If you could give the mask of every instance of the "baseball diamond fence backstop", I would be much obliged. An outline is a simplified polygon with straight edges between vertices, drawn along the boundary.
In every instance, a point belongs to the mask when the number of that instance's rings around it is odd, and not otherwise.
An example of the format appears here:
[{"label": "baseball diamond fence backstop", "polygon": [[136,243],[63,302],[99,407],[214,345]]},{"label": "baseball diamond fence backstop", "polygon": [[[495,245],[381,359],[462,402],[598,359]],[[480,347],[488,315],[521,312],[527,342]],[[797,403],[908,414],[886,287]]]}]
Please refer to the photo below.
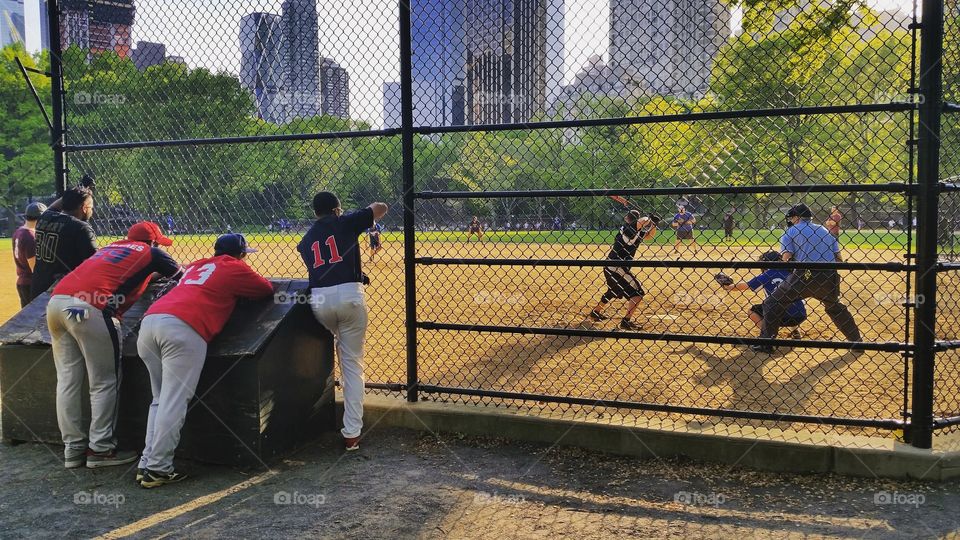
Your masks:
[{"label": "baseball diamond fence backstop", "polygon": [[[479,403],[598,421],[737,434],[897,436],[922,449],[960,424],[960,266],[955,262],[957,145],[960,78],[960,10],[954,1],[925,0],[880,6],[861,0],[771,3],[748,0],[605,0],[594,2],[551,0],[283,0],[250,0],[202,5],[182,0],[111,2],[111,17],[95,1],[50,1],[53,148],[58,192],[86,173],[97,178],[95,228],[105,243],[136,219],[154,219],[176,237],[171,252],[182,261],[207,255],[217,232],[242,231],[259,250],[250,264],[274,278],[305,276],[295,245],[311,222],[310,199],[321,188],[337,192],[347,208],[382,200],[392,204],[377,253],[361,238],[362,258],[370,278],[366,376],[370,390],[424,399]],[[805,321],[780,333],[775,354],[755,353],[748,346],[762,344],[749,310],[763,301],[762,281],[777,282],[787,271],[834,269],[842,276],[841,296],[863,332],[862,342],[845,341],[817,301],[807,302]],[[843,262],[759,262],[759,254],[778,247],[786,208],[803,201],[837,235]],[[634,260],[606,260],[630,208],[664,217],[659,235],[641,244]],[[588,316],[605,289],[604,272],[636,274],[646,293],[626,330],[619,323],[627,308],[621,299],[607,304],[603,321]],[[745,282],[761,274],[767,277],[727,292],[712,281],[719,270]]]}]

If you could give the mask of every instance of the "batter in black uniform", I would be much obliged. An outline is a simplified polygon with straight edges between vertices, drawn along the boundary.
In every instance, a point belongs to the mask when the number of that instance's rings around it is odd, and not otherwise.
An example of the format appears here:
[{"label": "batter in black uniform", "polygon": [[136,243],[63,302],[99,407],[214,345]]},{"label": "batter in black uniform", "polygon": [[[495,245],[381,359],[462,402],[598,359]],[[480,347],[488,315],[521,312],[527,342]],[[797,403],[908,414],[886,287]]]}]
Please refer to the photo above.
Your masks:
[{"label": "batter in black uniform", "polygon": [[[591,312],[590,317],[597,321],[610,319],[602,313],[608,303],[615,298],[628,299],[627,311],[619,325],[622,329],[635,331],[642,329],[640,325],[631,321],[631,317],[637,308],[645,293],[639,281],[627,267],[605,267],[603,271],[607,286],[607,290],[602,296],[599,302]],[[612,248],[607,258],[611,260],[633,260],[641,240],[652,238],[656,231],[654,224],[647,218],[641,218],[639,211],[632,210],[624,217],[625,225],[619,229]]]}]

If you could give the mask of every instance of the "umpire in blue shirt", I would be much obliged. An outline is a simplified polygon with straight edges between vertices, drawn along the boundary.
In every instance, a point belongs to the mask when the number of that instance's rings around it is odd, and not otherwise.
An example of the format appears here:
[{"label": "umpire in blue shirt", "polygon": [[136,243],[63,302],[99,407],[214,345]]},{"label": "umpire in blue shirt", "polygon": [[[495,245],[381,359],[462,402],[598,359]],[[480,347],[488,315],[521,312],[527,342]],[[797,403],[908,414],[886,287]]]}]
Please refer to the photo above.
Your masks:
[{"label": "umpire in blue shirt", "polygon": [[[785,309],[799,299],[814,298],[822,302],[828,315],[848,341],[861,342],[861,333],[849,310],[840,300],[840,276],[836,270],[795,269],[787,278],[763,303],[763,316],[760,338],[773,338],[777,335]],[[784,261],[795,260],[799,262],[842,262],[838,240],[822,225],[812,223],[812,211],[803,203],[793,206],[785,215],[790,226],[781,238],[782,256]],[[772,352],[773,348],[767,345],[754,345],[752,349],[759,352]]]}]

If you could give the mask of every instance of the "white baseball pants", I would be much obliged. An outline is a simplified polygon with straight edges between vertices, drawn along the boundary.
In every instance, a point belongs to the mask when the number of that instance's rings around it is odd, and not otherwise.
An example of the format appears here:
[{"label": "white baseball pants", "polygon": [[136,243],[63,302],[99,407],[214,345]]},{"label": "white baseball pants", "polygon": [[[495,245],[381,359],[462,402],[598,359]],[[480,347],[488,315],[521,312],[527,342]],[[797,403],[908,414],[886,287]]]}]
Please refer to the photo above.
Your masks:
[{"label": "white baseball pants", "polygon": [[153,398],[149,408],[145,444],[139,468],[168,474],[174,470],[174,454],[179,442],[189,403],[194,395],[206,357],[207,343],[195,330],[175,316],[164,314],[151,314],[143,319],[137,344],[138,352],[149,373]]},{"label": "white baseball pants", "polygon": [[[68,295],[54,295],[46,307],[47,324],[52,338],[52,351],[57,373],[57,388],[56,403],[58,424],[65,447],[65,456],[69,457],[85,451],[87,447],[96,452],[109,452],[116,447],[115,431],[118,409],[118,392],[121,379],[119,321],[115,318],[105,316],[103,312],[84,301]],[[88,378],[91,410],[89,430],[82,425],[81,392],[85,373]]]},{"label": "white baseball pants", "polygon": [[363,357],[365,334],[368,323],[368,316],[363,287],[361,283],[354,282],[328,287],[311,289],[311,308],[317,320],[335,336],[336,347],[340,368],[340,378],[344,403],[344,411],[342,435],[347,438],[360,437],[362,426],[364,391]]}]

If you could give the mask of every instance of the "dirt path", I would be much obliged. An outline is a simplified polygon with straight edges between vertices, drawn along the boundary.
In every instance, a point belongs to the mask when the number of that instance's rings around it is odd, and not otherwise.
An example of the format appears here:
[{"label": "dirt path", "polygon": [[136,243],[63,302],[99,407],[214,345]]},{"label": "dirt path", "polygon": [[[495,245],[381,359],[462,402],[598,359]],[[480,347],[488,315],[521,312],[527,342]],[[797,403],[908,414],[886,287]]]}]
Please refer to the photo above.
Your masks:
[{"label": "dirt path", "polygon": [[[113,469],[65,471],[56,459],[59,449],[32,444],[0,448],[0,535],[4,538],[89,537],[126,527],[132,538],[295,538],[573,538],[584,539],[684,537],[707,538],[934,538],[960,529],[960,483],[931,484],[817,476],[779,475],[669,460],[638,460],[577,450],[488,439],[435,436],[402,430],[373,428],[358,455],[343,455],[332,436],[303,449],[268,471],[242,471],[183,462],[179,466],[195,476],[181,484],[150,491],[135,487],[130,473]],[[176,508],[165,521],[156,514]]]}]

